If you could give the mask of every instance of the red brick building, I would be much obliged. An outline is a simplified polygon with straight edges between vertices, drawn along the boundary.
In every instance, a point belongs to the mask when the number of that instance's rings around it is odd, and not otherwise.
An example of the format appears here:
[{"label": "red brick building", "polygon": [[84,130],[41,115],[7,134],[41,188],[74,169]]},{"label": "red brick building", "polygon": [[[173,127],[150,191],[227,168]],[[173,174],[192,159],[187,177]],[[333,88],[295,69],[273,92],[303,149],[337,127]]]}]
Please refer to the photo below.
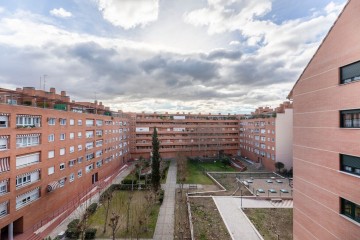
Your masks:
[{"label": "red brick building", "polygon": [[225,115],[201,114],[179,113],[175,114],[163,113],[165,114],[157,113],[150,114],[148,113],[133,113],[131,116],[131,153],[132,157],[137,158],[141,156],[146,158],[150,157],[152,142],[152,133],[155,126],[158,131],[158,135],[161,147],[160,152],[162,158],[170,158],[175,157],[178,152],[182,152],[189,156],[204,156],[213,157],[218,155],[221,150],[228,154],[237,155],[239,147],[238,115]]},{"label": "red brick building", "polygon": [[292,132],[293,118],[292,103],[288,102],[285,102],[275,109],[260,107],[250,114],[246,115],[240,117],[240,139],[239,137],[240,145],[240,152],[241,156],[256,163],[259,167],[262,166],[271,171],[275,171],[275,162],[280,162],[284,163],[286,170],[292,168]]},{"label": "red brick building", "polygon": [[47,92],[30,88],[19,88],[14,91],[0,88],[0,227],[2,239],[10,238],[26,231],[45,218],[53,215],[55,211],[77,196],[90,188],[99,181],[105,179],[119,169],[129,157],[129,116],[120,112],[114,112],[100,103],[76,103],[71,101],[64,91],[57,95],[54,88]]},{"label": "red brick building", "polygon": [[360,239],[360,99],[360,35],[358,31],[360,24],[360,0],[350,0],[298,80],[289,96],[293,99],[294,109],[294,141],[293,145],[294,165],[294,240],[320,239],[333,240],[337,239],[356,240]]}]

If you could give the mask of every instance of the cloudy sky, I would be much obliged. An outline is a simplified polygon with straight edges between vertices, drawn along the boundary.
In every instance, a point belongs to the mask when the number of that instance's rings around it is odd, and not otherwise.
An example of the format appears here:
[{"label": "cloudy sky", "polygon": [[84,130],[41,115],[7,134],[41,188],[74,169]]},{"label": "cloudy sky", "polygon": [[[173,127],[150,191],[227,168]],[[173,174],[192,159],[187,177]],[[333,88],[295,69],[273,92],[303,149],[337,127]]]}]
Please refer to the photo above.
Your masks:
[{"label": "cloudy sky", "polygon": [[74,101],[94,101],[95,98],[114,109],[126,111],[165,112],[241,113],[251,111],[258,106],[275,106],[286,99],[288,93],[343,7],[347,0],[164,0],[65,0],[61,1],[37,0],[0,0],[0,87],[13,89],[25,86],[40,87],[40,77],[46,74],[46,88],[55,87],[57,91],[66,90]]}]

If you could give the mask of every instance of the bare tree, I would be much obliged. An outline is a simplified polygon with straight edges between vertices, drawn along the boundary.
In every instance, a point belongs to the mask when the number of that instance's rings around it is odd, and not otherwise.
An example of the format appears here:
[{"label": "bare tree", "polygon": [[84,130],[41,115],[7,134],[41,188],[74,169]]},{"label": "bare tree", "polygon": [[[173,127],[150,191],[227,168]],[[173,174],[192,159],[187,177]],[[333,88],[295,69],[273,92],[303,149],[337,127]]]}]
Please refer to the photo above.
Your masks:
[{"label": "bare tree", "polygon": [[109,227],[110,226],[112,230],[112,239],[115,240],[116,233],[119,229],[121,225],[119,224],[120,220],[120,215],[114,212],[112,212],[112,217],[110,219]]},{"label": "bare tree", "polygon": [[183,189],[183,185],[186,180],[187,176],[187,159],[183,153],[178,152],[177,155],[176,162],[177,160],[177,167],[178,177],[178,181],[180,184],[181,195],[182,195]]},{"label": "bare tree", "polygon": [[128,196],[126,207],[127,212],[126,217],[126,232],[129,232],[130,218],[131,203],[133,196],[133,192],[128,192],[129,195]]},{"label": "bare tree", "polygon": [[100,201],[103,207],[104,207],[105,213],[105,220],[104,224],[103,233],[107,232],[106,231],[108,217],[110,208],[111,208],[111,203],[113,196],[113,195],[109,188],[108,190],[104,192],[100,199]]}]

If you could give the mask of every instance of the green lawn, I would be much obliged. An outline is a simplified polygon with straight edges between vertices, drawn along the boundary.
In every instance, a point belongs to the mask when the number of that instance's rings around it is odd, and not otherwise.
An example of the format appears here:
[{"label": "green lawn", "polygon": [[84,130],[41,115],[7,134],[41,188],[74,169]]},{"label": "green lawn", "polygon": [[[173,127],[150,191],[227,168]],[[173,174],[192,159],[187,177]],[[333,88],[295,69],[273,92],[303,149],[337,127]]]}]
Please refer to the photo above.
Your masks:
[{"label": "green lawn", "polygon": [[[120,227],[116,235],[117,238],[128,238],[137,236],[143,238],[152,238],[154,233],[155,228],[160,207],[160,205],[156,200],[151,203],[144,198],[149,191],[114,191],[109,217],[110,219],[112,211],[120,214]],[[91,216],[89,220],[91,228],[97,228],[96,238],[107,238],[111,237],[111,228],[107,226],[107,231],[103,234],[103,228],[105,221],[105,211],[103,206],[99,206],[96,212]],[[130,195],[132,195],[131,203],[130,206],[129,231],[126,231],[127,221],[127,212],[128,200]]]},{"label": "green lawn", "polygon": [[188,172],[187,177],[185,183],[195,184],[203,184],[205,185],[214,184],[212,180],[206,175],[203,173],[202,169],[205,169],[205,171],[220,171],[231,172],[235,172],[236,170],[230,166],[225,166],[219,161],[214,162],[210,163],[197,162],[188,160],[187,167]]}]

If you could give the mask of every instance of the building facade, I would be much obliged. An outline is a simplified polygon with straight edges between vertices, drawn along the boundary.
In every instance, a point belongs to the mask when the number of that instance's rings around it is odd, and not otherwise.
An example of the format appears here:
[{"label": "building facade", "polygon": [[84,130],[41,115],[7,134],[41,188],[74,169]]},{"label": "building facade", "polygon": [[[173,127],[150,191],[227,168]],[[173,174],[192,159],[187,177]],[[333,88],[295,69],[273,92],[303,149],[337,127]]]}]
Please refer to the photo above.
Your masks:
[{"label": "building facade", "polygon": [[275,109],[259,107],[252,114],[241,116],[239,121],[240,129],[239,142],[240,140],[240,155],[245,158],[257,164],[259,167],[262,166],[268,170],[273,171],[275,170],[275,162],[282,162],[288,170],[292,168],[292,140],[293,136],[292,132],[293,120],[293,116],[292,103],[288,102],[285,102]]},{"label": "building facade", "polygon": [[65,91],[58,95],[52,87],[51,92],[46,92],[32,88],[20,88],[15,91],[0,88],[0,215],[0,223],[1,235],[5,240],[9,236],[15,236],[22,233],[31,228],[40,221],[54,214],[60,208],[80,194],[94,186],[99,181],[108,177],[119,169],[128,160],[129,152],[129,116],[120,112],[112,112],[101,104],[93,103],[79,103],[71,102]]},{"label": "building facade", "polygon": [[189,156],[204,156],[211,157],[218,156],[220,150],[227,154],[237,155],[239,147],[238,120],[238,116],[234,115],[190,114],[181,113],[173,114],[164,113],[166,114],[155,113],[151,114],[145,113],[135,113],[131,115],[131,155],[135,158],[143,157],[147,158],[150,157],[152,142],[152,137],[153,129],[156,127],[158,131],[158,136],[161,146],[160,151],[161,157],[166,158],[175,157],[178,152],[182,152]]},{"label": "building facade", "polygon": [[360,22],[360,0],[350,0],[298,80],[289,96],[293,99],[294,109],[294,141],[293,145],[294,167],[294,240],[321,239],[333,240],[338,239],[355,240],[360,239],[360,103],[360,34],[354,34],[354,30],[359,28]]}]

